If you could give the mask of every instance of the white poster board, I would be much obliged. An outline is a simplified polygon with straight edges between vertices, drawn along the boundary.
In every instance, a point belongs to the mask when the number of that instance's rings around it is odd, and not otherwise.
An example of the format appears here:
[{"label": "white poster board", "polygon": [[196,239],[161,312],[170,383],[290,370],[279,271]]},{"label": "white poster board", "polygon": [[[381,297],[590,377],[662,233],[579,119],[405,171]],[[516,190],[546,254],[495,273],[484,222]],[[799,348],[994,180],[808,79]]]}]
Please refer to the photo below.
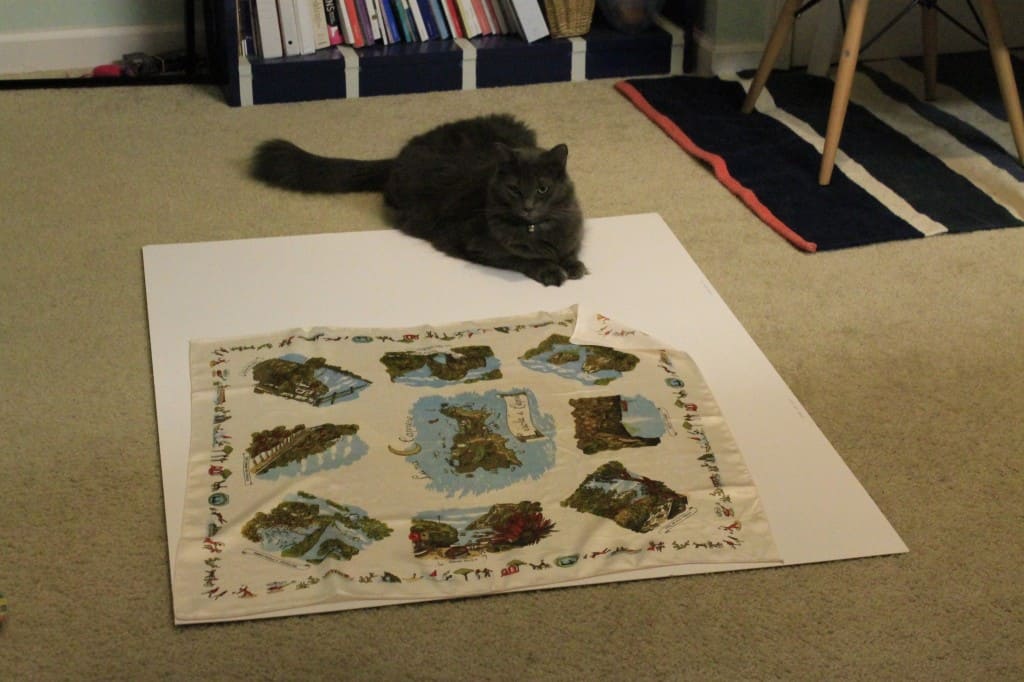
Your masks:
[{"label": "white poster board", "polygon": [[[801,564],[907,552],[907,547],[670,230],[656,213],[589,220],[582,258],[592,274],[559,287],[545,287],[519,274],[477,266],[444,256],[425,243],[390,230],[199,243],[146,246],[143,251],[169,551],[172,562],[178,541],[185,491],[185,468],[189,451],[189,339],[237,336],[302,326],[389,327],[441,323],[561,309],[578,303],[599,311],[690,354],[703,373],[733,431],[760,492],[784,563]],[[627,579],[764,567],[760,564],[699,564],[630,573]],[[392,600],[359,602],[343,608],[356,608],[396,603]]]}]

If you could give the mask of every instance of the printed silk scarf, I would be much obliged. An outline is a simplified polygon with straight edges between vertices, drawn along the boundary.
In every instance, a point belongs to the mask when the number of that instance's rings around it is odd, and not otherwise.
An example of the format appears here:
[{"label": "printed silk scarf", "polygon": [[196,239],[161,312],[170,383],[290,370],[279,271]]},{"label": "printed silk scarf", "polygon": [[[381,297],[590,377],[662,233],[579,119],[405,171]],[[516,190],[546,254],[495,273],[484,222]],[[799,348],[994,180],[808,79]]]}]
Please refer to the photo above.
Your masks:
[{"label": "printed silk scarf", "polygon": [[713,396],[689,356],[602,316],[570,310],[439,326],[398,329],[305,329],[227,340],[191,342],[192,430],[181,538],[175,560],[174,603],[180,621],[237,619],[321,605],[345,608],[519,590],[582,580],[623,579],[629,572],[699,563],[777,562],[779,558],[755,485]]}]

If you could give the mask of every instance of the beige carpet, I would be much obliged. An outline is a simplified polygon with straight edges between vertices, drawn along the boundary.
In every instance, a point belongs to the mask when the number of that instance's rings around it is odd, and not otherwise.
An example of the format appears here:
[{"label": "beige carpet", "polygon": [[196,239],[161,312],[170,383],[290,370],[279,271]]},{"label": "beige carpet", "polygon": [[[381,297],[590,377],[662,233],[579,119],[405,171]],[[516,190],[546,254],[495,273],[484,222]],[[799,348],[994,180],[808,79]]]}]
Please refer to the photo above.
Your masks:
[{"label": "beige carpet", "polygon": [[[0,588],[10,607],[0,637],[0,677],[7,679],[643,680],[760,679],[1019,679],[1024,672],[1024,523],[1024,391],[1024,230],[1005,230],[809,255],[799,253],[769,230],[605,82],[230,109],[213,89],[185,87],[0,92],[0,483]],[[247,179],[243,162],[255,142],[280,135],[330,154],[391,155],[409,135],[451,118],[500,110],[513,112],[535,125],[544,144],[569,143],[571,169],[588,216],[660,212],[908,544],[911,553],[896,557],[617,584],[302,617],[176,629],[172,624],[165,531],[140,248],[145,244],[226,239],[385,227],[377,196],[305,197],[269,190]],[[678,292],[677,312],[686,314],[686,292]]]}]

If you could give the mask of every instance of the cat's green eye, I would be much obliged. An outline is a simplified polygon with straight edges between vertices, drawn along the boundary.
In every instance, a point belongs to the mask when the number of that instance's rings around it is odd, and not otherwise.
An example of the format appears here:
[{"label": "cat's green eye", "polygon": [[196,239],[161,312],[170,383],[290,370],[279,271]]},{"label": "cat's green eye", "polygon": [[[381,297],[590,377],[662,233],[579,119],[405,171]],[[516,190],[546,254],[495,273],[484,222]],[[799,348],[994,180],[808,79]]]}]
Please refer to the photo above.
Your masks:
[{"label": "cat's green eye", "polygon": [[543,195],[547,193],[549,189],[548,185],[542,183],[537,186],[536,190],[537,194]]}]

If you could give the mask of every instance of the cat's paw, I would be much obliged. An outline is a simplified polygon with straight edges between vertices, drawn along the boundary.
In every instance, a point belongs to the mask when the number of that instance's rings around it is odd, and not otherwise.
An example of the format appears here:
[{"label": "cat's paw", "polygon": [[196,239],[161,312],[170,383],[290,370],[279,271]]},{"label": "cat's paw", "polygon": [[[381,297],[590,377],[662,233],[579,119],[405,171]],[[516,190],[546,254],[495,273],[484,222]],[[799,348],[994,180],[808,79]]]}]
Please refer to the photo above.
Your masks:
[{"label": "cat's paw", "polygon": [[561,266],[569,279],[579,279],[590,273],[583,262],[575,259],[562,261]]},{"label": "cat's paw", "polygon": [[547,262],[534,265],[526,274],[533,279],[547,286],[559,286],[564,283],[567,278],[567,273],[562,267],[555,263],[551,262]]}]

